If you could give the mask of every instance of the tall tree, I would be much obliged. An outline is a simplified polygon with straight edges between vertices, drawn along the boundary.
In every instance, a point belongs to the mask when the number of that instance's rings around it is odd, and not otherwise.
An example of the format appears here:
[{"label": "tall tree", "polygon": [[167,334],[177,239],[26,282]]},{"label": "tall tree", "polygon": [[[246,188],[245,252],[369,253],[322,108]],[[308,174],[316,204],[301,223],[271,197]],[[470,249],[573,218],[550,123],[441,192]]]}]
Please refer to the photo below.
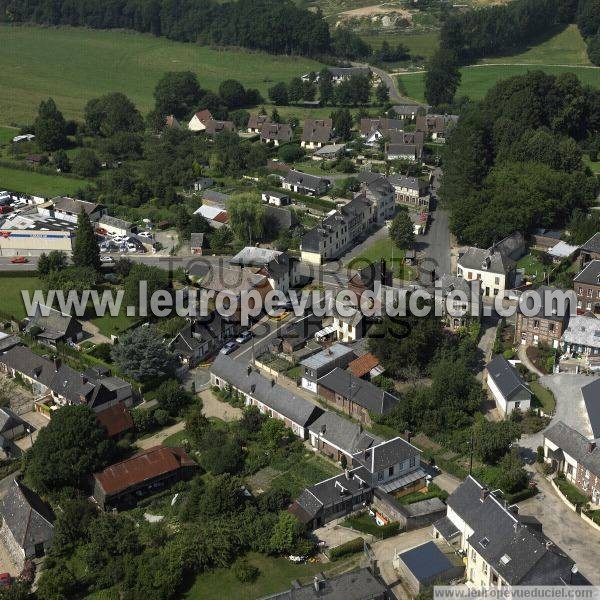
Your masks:
[{"label": "tall tree", "polygon": [[265,208],[258,195],[250,193],[234,195],[230,200],[228,205],[228,209],[230,220],[230,226],[236,237],[245,243],[254,243],[260,240],[265,233],[266,219]]},{"label": "tall tree", "polygon": [[196,110],[198,104],[203,95],[203,92],[194,73],[189,71],[166,72],[156,85],[154,92],[155,104],[155,110],[162,115],[168,115],[172,114],[179,119],[187,118],[193,110]]},{"label": "tall tree", "polygon": [[427,102],[434,106],[452,103],[461,78],[456,58],[451,51],[438,49],[433,55],[427,63],[425,79],[425,95]]},{"label": "tall tree", "polygon": [[404,209],[403,211],[402,208],[394,218],[389,229],[389,235],[394,244],[399,248],[403,249],[407,249],[411,247],[415,240],[414,227],[409,215],[408,210]]},{"label": "tall tree", "polygon": [[334,99],[334,87],[332,78],[331,74],[328,69],[324,68],[320,73],[318,82],[319,92],[319,96],[320,100],[323,105],[331,104]]},{"label": "tall tree", "polygon": [[73,255],[72,259],[75,267],[88,267],[98,271],[101,265],[100,260],[100,252],[93,226],[87,213],[82,209],[78,217],[77,226],[75,232],[75,238],[73,248]]},{"label": "tall tree", "polygon": [[37,491],[42,494],[56,492],[66,487],[82,488],[87,482],[87,477],[93,472],[103,467],[114,455],[114,443],[106,437],[106,432],[99,424],[92,410],[82,405],[66,406],[57,411],[48,425],[40,430],[35,442],[25,456],[24,465],[25,480]]},{"label": "tall tree", "polygon": [[62,114],[58,109],[53,99],[49,99],[40,103],[37,117],[34,123],[34,129],[37,143],[42,150],[49,151],[53,151],[61,148],[65,146],[67,141],[66,132],[66,123]]},{"label": "tall tree", "polygon": [[351,138],[353,121],[352,120],[352,116],[349,110],[344,108],[333,111],[331,114],[333,128],[337,136],[343,141],[347,141]]}]

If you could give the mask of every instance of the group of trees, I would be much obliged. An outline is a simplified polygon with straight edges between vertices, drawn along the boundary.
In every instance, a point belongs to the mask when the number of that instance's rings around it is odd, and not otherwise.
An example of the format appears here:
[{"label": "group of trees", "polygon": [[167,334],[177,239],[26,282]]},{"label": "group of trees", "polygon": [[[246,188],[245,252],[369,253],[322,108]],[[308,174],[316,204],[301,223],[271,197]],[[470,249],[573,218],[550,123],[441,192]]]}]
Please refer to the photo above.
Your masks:
[{"label": "group of trees", "polygon": [[596,196],[599,182],[584,168],[580,144],[589,139],[597,137],[600,131],[600,91],[582,87],[575,74],[566,73],[556,77],[538,71],[499,82],[490,90],[482,103],[465,107],[446,149],[444,175],[439,195],[451,211],[451,230],[465,243],[485,247],[515,231],[528,234],[536,227],[564,227],[576,209],[586,210]]},{"label": "group of trees", "polygon": [[596,65],[600,65],[600,0],[579,0],[577,8],[576,20],[579,30],[584,38],[587,42],[587,50],[588,56],[591,62]]},{"label": "group of trees", "polygon": [[99,29],[127,29],[150,33],[180,41],[210,43],[244,47],[273,53],[309,55],[313,56],[330,53],[333,49],[329,28],[322,15],[299,7],[290,1],[262,0],[234,0],[222,3],[215,0],[207,0],[186,3],[174,9],[170,0],[156,0],[152,2],[124,0],[102,0],[92,3],[78,3],[75,7],[70,0],[49,1],[45,0],[32,0],[26,3],[15,0],[1,0],[0,13],[5,21],[18,22],[32,21],[50,25],[84,26]]},{"label": "group of trees", "polygon": [[[368,76],[356,74],[334,86],[331,74],[327,69],[323,69],[319,74],[311,73],[307,81],[297,78],[292,79],[290,83],[280,82],[271,87],[268,92],[270,100],[275,104],[283,106],[296,103],[302,100],[311,101],[315,99],[318,91],[319,101],[324,105],[353,106],[369,104],[371,94],[371,82]],[[387,101],[387,95],[383,98],[380,91],[376,98],[383,102]]]}]

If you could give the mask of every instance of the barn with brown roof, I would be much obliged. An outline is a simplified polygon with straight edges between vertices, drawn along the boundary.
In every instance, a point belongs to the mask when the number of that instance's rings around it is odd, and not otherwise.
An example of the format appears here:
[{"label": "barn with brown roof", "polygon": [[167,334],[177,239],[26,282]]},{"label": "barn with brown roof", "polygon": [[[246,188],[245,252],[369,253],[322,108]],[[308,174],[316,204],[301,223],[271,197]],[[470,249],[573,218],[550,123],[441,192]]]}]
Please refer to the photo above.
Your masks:
[{"label": "barn with brown roof", "polygon": [[182,448],[169,448],[159,445],[143,451],[123,461],[116,463],[93,475],[94,483],[93,497],[102,509],[121,508],[135,505],[138,500],[163,490],[177,482],[191,478],[199,467]]}]

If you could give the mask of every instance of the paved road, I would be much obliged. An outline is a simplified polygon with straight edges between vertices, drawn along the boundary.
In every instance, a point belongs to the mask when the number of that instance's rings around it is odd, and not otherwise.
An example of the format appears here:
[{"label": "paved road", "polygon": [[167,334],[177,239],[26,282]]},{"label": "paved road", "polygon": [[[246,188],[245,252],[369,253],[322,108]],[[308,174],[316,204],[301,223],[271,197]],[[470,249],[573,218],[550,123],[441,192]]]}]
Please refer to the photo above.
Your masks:
[{"label": "paved road", "polygon": [[451,273],[450,245],[449,216],[448,212],[441,209],[436,209],[432,214],[429,228],[425,235],[418,236],[415,245],[415,249],[421,257],[420,270],[421,283],[426,285],[431,283],[431,275],[436,279],[442,275]]},{"label": "paved road", "polygon": [[382,69],[370,65],[371,70],[376,73],[387,86],[389,91],[389,98],[392,103],[399,104],[405,104],[416,105],[417,103],[412,99],[401,95],[397,89],[394,77]]},{"label": "paved road", "polygon": [[519,503],[519,514],[535,516],[543,525],[543,530],[545,534],[575,561],[581,573],[590,580],[593,585],[600,585],[600,570],[598,566],[600,562],[600,533],[590,527],[574,512],[567,507],[558,496],[550,484],[544,477],[537,475],[536,479],[540,492],[534,497],[523,502]]}]

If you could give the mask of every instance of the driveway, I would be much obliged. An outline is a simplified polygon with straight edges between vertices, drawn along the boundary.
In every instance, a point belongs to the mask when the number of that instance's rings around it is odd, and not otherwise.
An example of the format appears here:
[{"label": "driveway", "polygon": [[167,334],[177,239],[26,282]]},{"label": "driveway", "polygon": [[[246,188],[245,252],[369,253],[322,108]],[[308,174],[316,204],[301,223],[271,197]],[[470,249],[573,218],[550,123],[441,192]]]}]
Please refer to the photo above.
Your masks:
[{"label": "driveway", "polygon": [[208,387],[210,383],[210,370],[206,367],[197,367],[188,370],[183,377],[183,382],[184,386],[187,390],[191,390],[192,382],[194,383],[196,392],[198,392]]},{"label": "driveway", "polygon": [[[569,426],[575,429],[587,437],[591,437],[592,433],[586,411],[581,394],[581,387],[597,379],[592,376],[562,373],[540,376],[539,383],[553,392],[556,399],[556,410],[549,427],[558,421],[562,421]],[[520,446],[531,450],[535,452],[538,446],[543,445],[543,431],[535,434],[521,436]]]},{"label": "driveway", "polygon": [[374,538],[373,536],[342,526],[339,523],[344,519],[337,519],[315,530],[314,531],[314,535],[321,541],[325,543],[325,548],[333,548],[358,537],[363,537],[370,544]]},{"label": "driveway", "polygon": [[536,517],[543,525],[543,532],[576,562],[580,572],[594,585],[600,585],[600,570],[598,566],[600,562],[600,532],[591,528],[574,512],[569,509],[556,494],[551,485],[544,477],[537,475],[536,479],[540,492],[535,496],[519,504],[519,513]]},{"label": "driveway", "polygon": [[242,415],[242,411],[240,408],[234,407],[216,398],[212,390],[208,389],[202,391],[199,395],[203,403],[203,412],[205,416],[209,418],[212,417],[225,421],[231,421],[239,419]]},{"label": "driveway", "polygon": [[148,437],[136,441],[136,445],[141,449],[145,450],[153,447],[162,444],[166,438],[184,429],[185,427],[185,421],[181,420],[173,425],[163,429]]}]

